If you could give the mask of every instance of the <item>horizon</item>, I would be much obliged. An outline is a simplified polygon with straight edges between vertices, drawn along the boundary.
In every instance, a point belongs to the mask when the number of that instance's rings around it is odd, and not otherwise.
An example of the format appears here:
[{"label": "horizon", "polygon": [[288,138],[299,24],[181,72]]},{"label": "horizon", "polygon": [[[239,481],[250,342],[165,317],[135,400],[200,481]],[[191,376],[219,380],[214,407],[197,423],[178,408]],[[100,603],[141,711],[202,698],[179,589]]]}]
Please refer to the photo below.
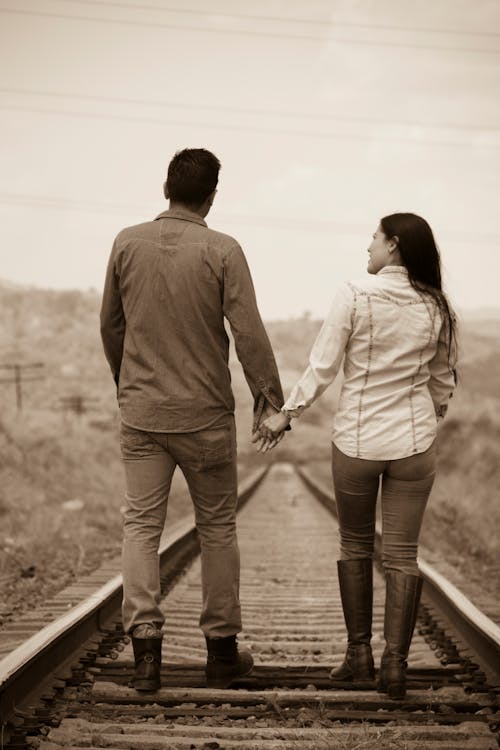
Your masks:
[{"label": "horizon", "polygon": [[[59,287],[41,286],[33,284],[27,284],[0,277],[0,291],[3,289],[9,289],[24,292],[37,292],[60,293],[76,292],[84,296],[91,295],[100,299],[103,292],[93,287],[84,288],[72,287]],[[472,308],[466,307],[464,308],[456,306],[455,310],[460,317],[464,316],[469,319],[473,318],[477,320],[500,321],[500,304],[496,306],[487,305]],[[263,321],[268,323],[308,319],[315,322],[320,322],[324,317],[313,315],[310,310],[306,306],[300,314],[280,316],[271,318],[261,314]],[[258,300],[258,290],[256,290]]]}]

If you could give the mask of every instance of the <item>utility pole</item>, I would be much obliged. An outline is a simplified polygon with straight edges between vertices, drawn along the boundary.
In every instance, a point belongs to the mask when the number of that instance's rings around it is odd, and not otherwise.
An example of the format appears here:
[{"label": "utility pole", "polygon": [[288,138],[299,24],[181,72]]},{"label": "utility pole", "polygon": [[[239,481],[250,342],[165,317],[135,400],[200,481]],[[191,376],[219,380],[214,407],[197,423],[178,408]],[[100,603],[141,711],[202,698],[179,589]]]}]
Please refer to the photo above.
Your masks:
[{"label": "utility pole", "polygon": [[95,407],[89,406],[90,403],[98,401],[98,399],[84,396],[79,394],[77,395],[69,396],[60,398],[59,400],[64,411],[71,411],[75,414],[80,416],[84,414]]},{"label": "utility pole", "polygon": [[16,392],[16,403],[18,412],[22,411],[23,400],[22,397],[22,384],[26,382],[31,382],[37,380],[44,379],[43,375],[30,374],[26,377],[23,373],[24,370],[30,370],[44,367],[44,364],[39,362],[27,364],[17,363],[0,364],[0,368],[13,371],[13,377],[0,379],[0,383],[14,383]]}]

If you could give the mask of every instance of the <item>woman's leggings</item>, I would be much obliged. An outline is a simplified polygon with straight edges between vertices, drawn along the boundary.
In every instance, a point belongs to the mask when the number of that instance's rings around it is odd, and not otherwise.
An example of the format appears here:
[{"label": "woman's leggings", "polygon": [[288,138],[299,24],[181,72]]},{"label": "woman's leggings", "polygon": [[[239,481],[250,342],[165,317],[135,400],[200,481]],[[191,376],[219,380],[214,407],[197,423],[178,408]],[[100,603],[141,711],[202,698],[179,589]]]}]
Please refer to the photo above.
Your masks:
[{"label": "woman's leggings", "polygon": [[379,461],[348,457],[333,444],[332,467],[340,530],[341,550],[341,559],[347,560],[373,557],[377,498],[380,484],[382,519],[382,561],[385,568],[413,575],[419,575],[417,563],[417,544],[424,512],[435,476],[435,443],[424,452],[397,460]]}]

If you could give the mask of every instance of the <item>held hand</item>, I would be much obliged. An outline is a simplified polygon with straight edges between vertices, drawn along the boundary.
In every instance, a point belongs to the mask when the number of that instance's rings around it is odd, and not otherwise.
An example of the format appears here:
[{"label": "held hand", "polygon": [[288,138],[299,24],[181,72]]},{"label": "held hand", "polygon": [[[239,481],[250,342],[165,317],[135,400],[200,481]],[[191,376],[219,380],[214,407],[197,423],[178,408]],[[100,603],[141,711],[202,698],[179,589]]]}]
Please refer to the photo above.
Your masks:
[{"label": "held hand", "polygon": [[283,432],[289,424],[290,420],[287,415],[280,411],[265,419],[259,426],[259,432],[263,437],[273,438],[280,434],[283,435]]},{"label": "held hand", "polygon": [[257,450],[263,453],[274,448],[280,442],[284,435],[284,431],[289,423],[289,418],[281,412],[276,412],[262,422],[252,436],[252,442],[256,443]]},{"label": "held hand", "polygon": [[256,444],[256,449],[261,452],[264,453],[272,449],[280,442],[284,435],[284,432],[282,432],[276,436],[271,438],[262,436],[258,431],[253,433],[251,441]]}]

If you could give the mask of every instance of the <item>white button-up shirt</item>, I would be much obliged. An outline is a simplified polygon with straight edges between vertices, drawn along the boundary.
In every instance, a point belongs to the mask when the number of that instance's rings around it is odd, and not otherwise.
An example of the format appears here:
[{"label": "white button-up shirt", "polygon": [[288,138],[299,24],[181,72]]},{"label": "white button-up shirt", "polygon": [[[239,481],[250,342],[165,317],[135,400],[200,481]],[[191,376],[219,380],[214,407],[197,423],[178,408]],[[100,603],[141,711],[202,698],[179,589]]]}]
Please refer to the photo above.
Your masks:
[{"label": "white button-up shirt", "polygon": [[437,305],[430,296],[418,292],[411,286],[406,269],[401,266],[385,266],[377,274],[343,284],[336,295],[329,313],[312,348],[308,366],[283,407],[296,417],[317,398],[334,380],[344,359],[344,377],[338,409],[334,417],[332,440],[341,451],[350,456],[374,460],[393,460],[425,451],[433,442],[437,429],[437,415],[443,415],[455,385],[454,361],[449,362],[446,328]]}]

